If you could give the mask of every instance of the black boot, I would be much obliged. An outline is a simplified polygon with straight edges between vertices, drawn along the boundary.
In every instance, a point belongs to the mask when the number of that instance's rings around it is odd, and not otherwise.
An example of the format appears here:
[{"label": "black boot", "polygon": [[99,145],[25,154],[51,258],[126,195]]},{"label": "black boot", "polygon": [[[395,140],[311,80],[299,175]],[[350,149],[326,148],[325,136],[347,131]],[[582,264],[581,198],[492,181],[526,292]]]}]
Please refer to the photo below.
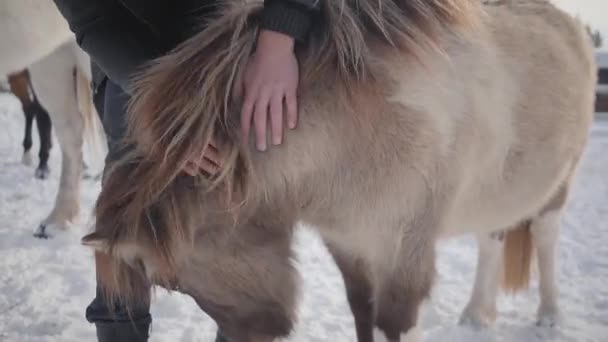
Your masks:
[{"label": "black boot", "polygon": [[150,324],[146,322],[142,323],[128,322],[113,322],[111,323],[96,323],[97,334],[98,342],[147,342],[149,335],[149,328]]}]

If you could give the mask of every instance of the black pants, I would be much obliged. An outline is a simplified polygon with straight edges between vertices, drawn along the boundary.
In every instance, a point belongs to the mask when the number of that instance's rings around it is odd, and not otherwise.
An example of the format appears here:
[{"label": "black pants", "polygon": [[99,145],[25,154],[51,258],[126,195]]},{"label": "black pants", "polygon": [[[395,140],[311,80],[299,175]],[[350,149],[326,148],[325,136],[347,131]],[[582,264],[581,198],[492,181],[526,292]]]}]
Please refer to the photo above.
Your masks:
[{"label": "black pants", "polygon": [[[143,342],[147,341],[150,325],[152,320],[149,303],[133,308],[130,314],[124,305],[118,304],[111,310],[107,307],[105,298],[98,283],[95,298],[86,309],[86,318],[90,323],[95,323],[99,342]],[[95,88],[94,101],[102,122],[107,138],[109,151],[106,160],[106,166],[118,160],[128,148],[120,144],[126,133],[126,109],[129,97],[120,87],[103,76],[94,78]],[[215,342],[227,342],[219,331]],[[93,65],[94,76],[97,70]]]},{"label": "black pants", "polygon": [[[148,331],[151,321],[148,303],[132,309],[131,316],[123,305],[118,304],[111,310],[106,305],[102,291],[98,284],[95,298],[86,309],[86,317],[89,322],[96,323],[99,342],[147,341]],[[124,148],[119,145],[126,132],[126,108],[129,97],[120,87],[105,78],[100,85],[95,86],[95,103],[102,120],[108,143],[109,152],[106,158],[106,166],[118,160],[124,152]]]}]

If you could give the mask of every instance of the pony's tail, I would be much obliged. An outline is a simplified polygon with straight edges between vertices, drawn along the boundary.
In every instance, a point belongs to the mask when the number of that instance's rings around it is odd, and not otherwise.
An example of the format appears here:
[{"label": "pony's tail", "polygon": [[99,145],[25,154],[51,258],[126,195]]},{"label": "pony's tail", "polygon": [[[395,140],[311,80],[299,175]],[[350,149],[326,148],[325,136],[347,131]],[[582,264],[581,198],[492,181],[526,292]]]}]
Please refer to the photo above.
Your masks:
[{"label": "pony's tail", "polygon": [[503,289],[509,293],[514,293],[525,289],[529,286],[531,271],[531,263],[533,256],[533,237],[530,229],[531,221],[527,219],[516,227],[505,232],[504,245],[504,266]]}]

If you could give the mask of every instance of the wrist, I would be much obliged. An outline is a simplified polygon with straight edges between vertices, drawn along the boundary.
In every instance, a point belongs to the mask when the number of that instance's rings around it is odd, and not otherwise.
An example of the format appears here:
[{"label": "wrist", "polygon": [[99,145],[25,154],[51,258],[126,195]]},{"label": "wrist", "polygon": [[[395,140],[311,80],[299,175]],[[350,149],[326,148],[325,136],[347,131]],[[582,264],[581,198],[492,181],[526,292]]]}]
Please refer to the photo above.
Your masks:
[{"label": "wrist", "polygon": [[263,51],[282,52],[293,52],[295,44],[295,39],[289,35],[274,31],[262,29],[259,33],[257,41],[257,50],[263,52]]}]

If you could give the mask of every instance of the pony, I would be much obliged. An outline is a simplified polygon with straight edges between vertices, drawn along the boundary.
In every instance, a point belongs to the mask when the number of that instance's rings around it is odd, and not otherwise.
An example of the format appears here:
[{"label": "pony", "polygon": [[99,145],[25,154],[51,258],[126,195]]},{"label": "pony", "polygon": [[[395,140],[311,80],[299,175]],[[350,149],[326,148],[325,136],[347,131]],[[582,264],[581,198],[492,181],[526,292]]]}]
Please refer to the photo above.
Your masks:
[{"label": "pony", "polygon": [[[325,0],[307,41],[295,47],[300,69],[298,128],[287,133],[284,144],[262,153],[239,134],[241,98],[233,86],[255,49],[261,3],[230,0],[204,30],[172,52],[147,65],[135,80],[125,143],[135,147],[108,170],[95,210],[95,229],[81,241],[95,250],[98,277],[110,305],[118,301],[131,305],[148,300],[149,288],[154,285],[189,295],[219,325],[230,341],[266,342],[289,336],[294,326],[299,278],[293,263],[292,240],[296,224],[302,222],[317,229],[342,274],[359,341],[400,341],[417,327],[419,306],[430,295],[435,275],[435,246],[439,240],[470,233],[485,238],[494,234],[504,250],[504,258],[480,259],[478,284],[484,286],[463,316],[484,319],[491,313],[493,284],[482,284],[494,274],[490,269],[503,259],[508,288],[519,288],[524,282],[530,244],[537,242],[540,260],[551,256],[559,217],[588,139],[597,74],[591,43],[581,23],[544,0],[503,0],[484,4],[475,0]],[[180,168],[206,148],[213,138],[224,159],[220,175],[188,177]],[[553,315],[553,264],[546,264],[541,277],[541,319]]]},{"label": "pony", "polygon": [[99,151],[104,137],[101,133],[99,119],[92,102],[91,75],[91,68],[89,56],[79,48],[67,23],[52,1],[24,0],[9,0],[0,2],[0,44],[3,48],[0,54],[0,74],[11,74],[27,68],[29,72],[32,86],[41,105],[48,110],[62,153],[62,162],[60,182],[53,209],[35,230],[34,235],[38,237],[48,237],[56,233],[67,229],[79,212],[79,190],[83,165],[83,147],[85,140],[90,143],[94,151]]},{"label": "pony", "polygon": [[39,102],[31,84],[29,71],[27,69],[8,75],[8,79],[10,90],[20,101],[26,120],[24,139],[22,144],[24,149],[22,160],[24,164],[29,166],[33,163],[31,154],[32,140],[32,123],[35,118],[40,139],[39,160],[39,164],[35,172],[35,177],[41,179],[46,179],[50,171],[48,166],[49,152],[52,146],[52,135],[51,137],[52,124],[48,112]]}]

